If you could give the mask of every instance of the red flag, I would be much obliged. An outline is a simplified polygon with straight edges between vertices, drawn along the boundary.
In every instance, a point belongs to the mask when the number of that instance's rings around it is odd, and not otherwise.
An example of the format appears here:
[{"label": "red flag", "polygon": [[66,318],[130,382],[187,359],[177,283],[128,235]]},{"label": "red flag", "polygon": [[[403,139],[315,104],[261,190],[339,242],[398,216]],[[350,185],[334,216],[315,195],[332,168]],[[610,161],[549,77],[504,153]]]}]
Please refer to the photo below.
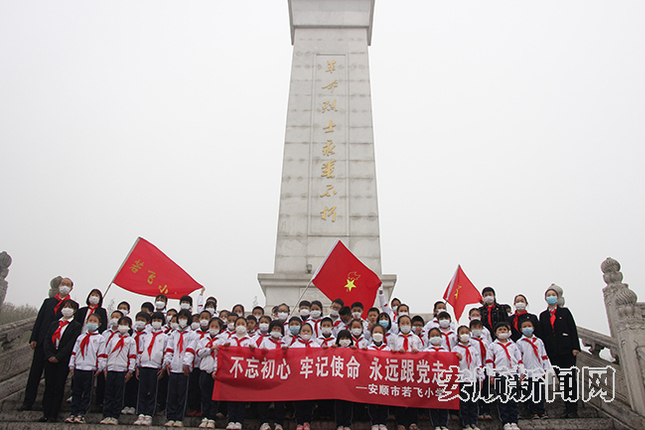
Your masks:
[{"label": "red flag", "polygon": [[348,307],[355,302],[361,302],[364,307],[363,318],[366,317],[368,309],[373,306],[376,297],[377,291],[381,284],[379,277],[358,259],[339,239],[338,239],[312,278],[312,282],[330,301],[340,297]]},{"label": "red flag", "polygon": [[160,294],[165,294],[168,298],[177,299],[183,296],[203,287],[178,265],[155,246],[143,238],[139,237],[114,279],[113,283],[126,290],[146,296],[154,297]]},{"label": "red flag", "polygon": [[443,298],[453,307],[455,314],[456,320],[459,320],[466,305],[481,302],[482,296],[465,274],[460,265],[458,267],[444,294]]}]

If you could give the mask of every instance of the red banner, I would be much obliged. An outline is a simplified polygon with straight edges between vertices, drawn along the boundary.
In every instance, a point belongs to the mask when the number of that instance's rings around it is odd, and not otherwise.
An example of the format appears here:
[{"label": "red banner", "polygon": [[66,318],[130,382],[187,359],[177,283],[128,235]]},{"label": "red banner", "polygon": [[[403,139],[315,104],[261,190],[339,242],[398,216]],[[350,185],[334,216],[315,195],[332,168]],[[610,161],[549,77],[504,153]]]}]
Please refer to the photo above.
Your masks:
[{"label": "red banner", "polygon": [[146,296],[154,297],[160,294],[164,294],[170,299],[178,299],[184,295],[188,295],[197,289],[203,288],[192,277],[154,245],[144,239],[139,237],[114,279],[113,283],[126,290]]},{"label": "red banner", "polygon": [[[442,352],[396,353],[391,352],[355,350],[344,348],[309,348],[282,350],[265,350],[242,347],[220,347],[218,354],[218,367],[212,399],[222,401],[287,401],[337,399],[361,403],[382,404],[405,407],[459,409],[459,385],[457,381],[459,370],[459,361],[454,353]],[[302,390],[307,386],[316,386],[311,390]]]}]

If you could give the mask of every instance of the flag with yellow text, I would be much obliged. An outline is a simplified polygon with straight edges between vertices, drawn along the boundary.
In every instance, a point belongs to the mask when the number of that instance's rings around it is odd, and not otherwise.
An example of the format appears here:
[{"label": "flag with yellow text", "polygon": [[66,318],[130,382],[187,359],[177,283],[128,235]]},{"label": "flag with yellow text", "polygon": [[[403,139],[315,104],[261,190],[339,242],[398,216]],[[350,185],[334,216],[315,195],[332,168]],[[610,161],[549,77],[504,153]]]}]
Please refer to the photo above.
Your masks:
[{"label": "flag with yellow text", "polygon": [[456,321],[460,318],[466,305],[481,302],[482,298],[480,293],[465,274],[460,265],[459,264],[457,269],[445,292],[443,297],[454,309]]}]

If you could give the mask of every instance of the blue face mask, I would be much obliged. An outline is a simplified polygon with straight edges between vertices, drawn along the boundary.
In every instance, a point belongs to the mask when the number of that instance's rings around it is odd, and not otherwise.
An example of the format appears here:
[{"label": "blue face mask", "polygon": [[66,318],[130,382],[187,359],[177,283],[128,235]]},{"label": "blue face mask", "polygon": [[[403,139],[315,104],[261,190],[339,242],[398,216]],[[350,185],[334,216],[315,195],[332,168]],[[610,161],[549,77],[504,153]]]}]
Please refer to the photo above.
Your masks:
[{"label": "blue face mask", "polygon": [[97,330],[98,328],[98,324],[96,323],[87,323],[86,328],[87,326],[88,331],[92,332]]},{"label": "blue face mask", "polygon": [[289,328],[290,332],[294,335],[297,335],[300,331],[300,326],[289,326]]},{"label": "blue face mask", "polygon": [[548,296],[547,298],[546,296],[546,301],[549,305],[553,305],[557,304],[557,300],[558,300],[556,296]]},{"label": "blue face mask", "polygon": [[534,331],[533,327],[526,327],[522,328],[522,333],[526,336],[528,337],[532,335]]},{"label": "blue face mask", "polygon": [[387,329],[387,328],[389,324],[390,323],[386,320],[381,320],[380,322],[379,320],[379,325],[381,325],[383,327]]}]

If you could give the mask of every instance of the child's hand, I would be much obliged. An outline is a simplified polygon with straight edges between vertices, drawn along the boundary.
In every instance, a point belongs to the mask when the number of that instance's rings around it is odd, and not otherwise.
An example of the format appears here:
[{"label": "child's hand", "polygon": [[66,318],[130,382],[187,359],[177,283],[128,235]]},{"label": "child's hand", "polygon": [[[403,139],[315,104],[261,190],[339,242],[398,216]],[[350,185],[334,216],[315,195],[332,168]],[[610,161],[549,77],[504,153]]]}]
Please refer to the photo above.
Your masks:
[{"label": "child's hand", "polygon": [[37,342],[36,341],[32,341],[31,343],[30,341],[30,346],[32,350],[36,350],[35,349],[37,345]]},{"label": "child's hand", "polygon": [[58,361],[55,357],[51,356],[53,357],[50,357],[48,361],[55,364],[59,362]]},{"label": "child's hand", "polygon": [[187,376],[191,373],[190,372],[189,366],[185,365],[184,364],[182,371],[183,369],[183,373],[186,377]]},{"label": "child's hand", "polygon": [[462,355],[461,353],[456,353],[457,358],[460,360],[461,360],[463,356]]},{"label": "child's hand", "polygon": [[378,293],[380,295],[384,294],[384,290],[382,286],[380,288],[379,286]]},{"label": "child's hand", "polygon": [[364,350],[368,350],[369,349],[365,346],[360,349]]},{"label": "child's hand", "polygon": [[337,345],[336,344],[332,344],[332,348],[337,348]]},{"label": "child's hand", "polygon": [[171,372],[171,366],[169,365],[166,366],[166,371],[168,374],[169,376]]},{"label": "child's hand", "polygon": [[353,350],[357,349],[356,345],[352,345],[351,344],[350,349],[355,349]]},{"label": "child's hand", "polygon": [[227,342],[222,345],[222,346],[226,347],[230,346],[230,342]]},{"label": "child's hand", "polygon": [[264,347],[260,349],[264,350],[262,351],[268,351],[268,348]]},{"label": "child's hand", "polygon": [[135,376],[137,380],[139,380],[139,376],[140,370],[139,372],[139,368],[138,366],[135,370]]},{"label": "child's hand", "polygon": [[94,374],[94,377],[98,377],[101,372],[102,371],[97,370]]},{"label": "child's hand", "polygon": [[211,350],[213,350],[217,351],[219,349],[219,345],[216,344],[212,346]]},{"label": "child's hand", "polygon": [[211,374],[213,379],[215,380],[216,378],[216,372],[215,371],[211,373],[213,374]]},{"label": "child's hand", "polygon": [[157,378],[158,380],[162,379],[163,375],[164,377],[165,370],[166,369],[162,368],[157,372]]},{"label": "child's hand", "polygon": [[411,351],[411,353],[415,354],[419,352],[418,350],[413,348]]},{"label": "child's hand", "polygon": [[202,296],[205,291],[207,289],[204,287],[202,287],[200,292],[201,294]]},{"label": "child's hand", "polygon": [[70,375],[73,379],[74,373],[74,369],[70,369],[69,372]]},{"label": "child's hand", "polygon": [[323,349],[327,349],[328,347],[328,346],[326,343],[322,345],[321,348]]},{"label": "child's hand", "polygon": [[131,378],[133,373],[127,372],[125,376],[125,380],[126,384]]},{"label": "child's hand", "polygon": [[281,348],[284,350],[287,350],[289,348],[285,345],[284,344]]},{"label": "child's hand", "polygon": [[249,348],[252,350],[253,350],[257,347],[255,345],[251,344],[249,344]]},{"label": "child's hand", "polygon": [[406,352],[405,349],[402,348],[398,351],[401,353],[405,353]]},{"label": "child's hand", "polygon": [[107,378],[107,370],[105,370],[103,371],[104,377],[105,378]]}]

